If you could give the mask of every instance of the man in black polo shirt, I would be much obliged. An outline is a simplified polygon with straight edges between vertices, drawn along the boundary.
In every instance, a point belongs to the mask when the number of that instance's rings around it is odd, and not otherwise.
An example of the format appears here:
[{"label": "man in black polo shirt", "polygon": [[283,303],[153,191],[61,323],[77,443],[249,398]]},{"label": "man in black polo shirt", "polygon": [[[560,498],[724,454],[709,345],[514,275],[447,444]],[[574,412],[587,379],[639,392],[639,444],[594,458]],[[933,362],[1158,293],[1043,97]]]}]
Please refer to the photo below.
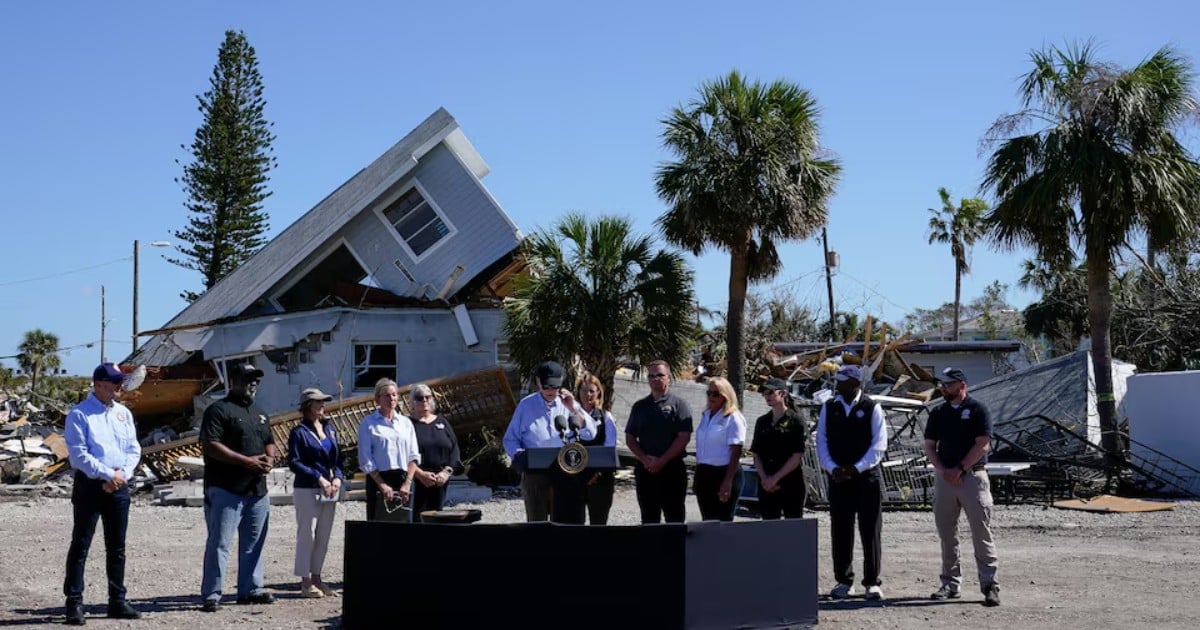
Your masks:
[{"label": "man in black polo shirt", "polygon": [[946,368],[939,380],[945,402],[930,412],[924,435],[924,451],[936,471],[934,512],[936,525],[941,543],[941,586],[931,597],[937,600],[960,598],[961,577],[959,545],[957,528],[960,511],[965,511],[969,522],[980,584],[986,606],[999,606],[999,588],[996,578],[998,561],[990,527],[990,520],[993,503],[988,475],[985,468],[992,432],[992,420],[986,407],[980,402],[968,396],[966,377],[960,369]]},{"label": "man in black polo shirt", "polygon": [[235,531],[238,538],[237,604],[271,604],[275,598],[264,589],[262,553],[268,530],[269,500],[265,477],[274,466],[276,450],[267,415],[254,401],[258,384],[264,372],[250,364],[244,363],[228,367],[228,396],[206,407],[200,431],[205,466],[204,485],[204,508],[207,533],[201,590],[204,612],[215,612],[219,609],[226,566]]},{"label": "man in black polo shirt", "polygon": [[683,459],[686,446],[690,439],[694,421],[688,404],[679,397],[669,393],[671,369],[665,361],[655,360],[646,367],[651,391],[650,395],[634,403],[626,428],[626,443],[638,461],[635,471],[636,492],[643,523],[684,523],[686,514],[685,501],[687,489],[687,474]]},{"label": "man in black polo shirt", "polygon": [[887,431],[881,406],[861,392],[862,372],[858,365],[844,365],[835,376],[837,396],[823,405],[819,416],[816,442],[820,464],[827,473],[832,557],[837,584],[830,592],[830,598],[843,599],[855,594],[852,564],[856,517],[863,551],[863,585],[866,589],[865,598],[876,602],[883,599],[880,576],[883,483],[879,465],[887,449]]}]

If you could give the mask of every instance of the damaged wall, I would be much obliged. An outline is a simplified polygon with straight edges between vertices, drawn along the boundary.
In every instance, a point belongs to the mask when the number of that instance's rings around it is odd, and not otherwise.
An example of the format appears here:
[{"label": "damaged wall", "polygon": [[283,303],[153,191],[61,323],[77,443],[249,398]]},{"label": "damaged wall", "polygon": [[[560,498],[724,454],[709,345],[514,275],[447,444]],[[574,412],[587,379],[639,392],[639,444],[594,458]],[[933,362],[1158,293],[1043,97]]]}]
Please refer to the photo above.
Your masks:
[{"label": "damaged wall", "polygon": [[[376,309],[360,311],[352,309],[333,309],[289,316],[289,329],[298,330],[297,325],[309,322],[317,333],[332,312],[340,312],[338,323],[329,333],[291,348],[272,348],[268,353],[262,348],[245,347],[211,359],[216,361],[237,360],[248,357],[265,372],[256,400],[270,415],[295,410],[300,391],[308,387],[317,387],[336,396],[348,397],[372,392],[374,383],[384,373],[403,384],[497,366],[496,341],[501,339],[503,314],[499,309],[475,309],[468,312],[471,325],[479,343],[468,346],[454,314],[450,309]],[[238,328],[266,328],[275,324],[270,317],[237,323]],[[197,413],[209,402],[224,396],[222,387],[197,400]],[[237,336],[253,339],[261,338],[252,329]]]}]

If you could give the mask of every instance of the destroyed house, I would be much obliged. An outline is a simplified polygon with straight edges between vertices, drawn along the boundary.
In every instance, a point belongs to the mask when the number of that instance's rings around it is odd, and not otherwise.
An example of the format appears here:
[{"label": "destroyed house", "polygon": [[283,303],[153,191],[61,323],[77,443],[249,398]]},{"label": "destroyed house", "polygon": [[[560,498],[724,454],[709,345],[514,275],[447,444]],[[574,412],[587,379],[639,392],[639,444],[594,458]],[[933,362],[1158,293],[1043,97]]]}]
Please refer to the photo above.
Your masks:
[{"label": "destroyed house", "polygon": [[125,398],[136,414],[194,413],[223,394],[226,369],[231,363],[250,361],[266,372],[257,399],[270,414],[295,409],[300,390],[314,386],[343,398],[371,392],[376,381],[387,376],[403,384],[503,364],[507,354],[501,334],[501,300],[525,266],[518,250],[523,235],[481,182],[489,169],[448,112],[440,108],[382,155],[308,210],[255,254],[162,327],[142,334],[151,338],[124,363],[147,365],[150,375],[143,387]]}]

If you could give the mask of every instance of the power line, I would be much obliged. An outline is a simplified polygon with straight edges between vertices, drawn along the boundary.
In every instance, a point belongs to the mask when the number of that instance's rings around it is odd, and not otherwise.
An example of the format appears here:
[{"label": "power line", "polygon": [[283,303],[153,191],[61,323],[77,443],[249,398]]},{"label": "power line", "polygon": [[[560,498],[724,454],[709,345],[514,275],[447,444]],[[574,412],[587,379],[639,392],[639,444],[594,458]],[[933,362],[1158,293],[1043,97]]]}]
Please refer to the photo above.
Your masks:
[{"label": "power line", "polygon": [[889,304],[906,312],[911,312],[913,309],[896,303],[886,296],[873,288],[843,270],[839,273],[849,278],[876,296],[880,298]]},{"label": "power line", "polygon": [[133,256],[129,256],[112,260],[102,263],[80,268],[37,277],[20,280],[4,282],[0,283],[0,287],[10,286],[20,284],[44,280],[51,279],[94,269],[114,264],[120,262],[131,261]]}]

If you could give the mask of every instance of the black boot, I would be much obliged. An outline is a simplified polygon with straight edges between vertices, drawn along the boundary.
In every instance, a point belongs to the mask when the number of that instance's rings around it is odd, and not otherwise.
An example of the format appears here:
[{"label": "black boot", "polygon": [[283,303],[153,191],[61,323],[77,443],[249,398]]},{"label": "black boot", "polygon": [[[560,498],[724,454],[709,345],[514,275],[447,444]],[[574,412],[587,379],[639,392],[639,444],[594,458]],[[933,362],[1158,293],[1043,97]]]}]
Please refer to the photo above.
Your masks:
[{"label": "black boot", "polygon": [[66,616],[65,623],[68,625],[86,625],[86,620],[81,602],[76,602],[68,601],[66,604]]},{"label": "black boot", "polygon": [[121,619],[139,619],[141,616],[140,612],[135,609],[126,601],[122,601],[109,603],[107,610],[107,617]]}]

